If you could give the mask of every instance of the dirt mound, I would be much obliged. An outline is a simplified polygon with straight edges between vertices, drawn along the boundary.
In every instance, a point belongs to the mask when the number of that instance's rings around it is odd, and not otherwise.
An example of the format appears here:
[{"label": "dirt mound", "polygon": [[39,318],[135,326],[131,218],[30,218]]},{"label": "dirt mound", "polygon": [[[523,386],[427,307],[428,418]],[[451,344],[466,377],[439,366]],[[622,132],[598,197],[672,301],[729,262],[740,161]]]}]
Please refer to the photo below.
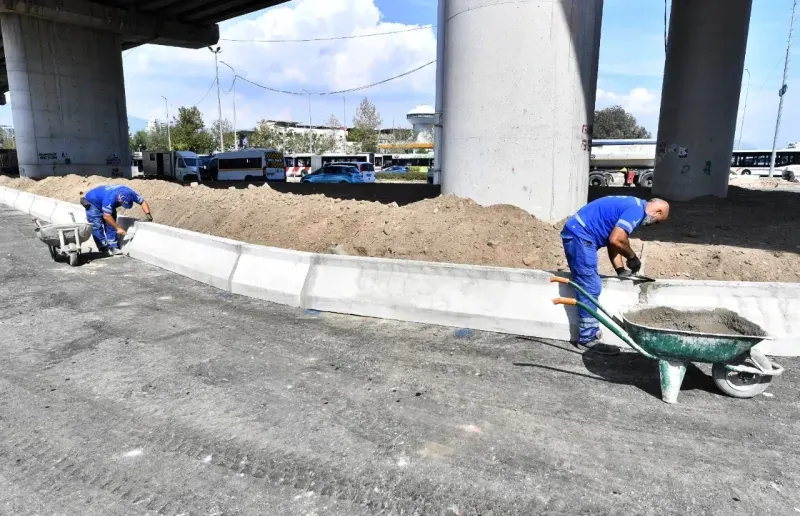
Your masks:
[{"label": "dirt mound", "polygon": [[[149,201],[157,222],[172,226],[263,245],[315,252],[328,252],[333,247],[352,255],[550,270],[567,270],[559,236],[561,225],[546,223],[515,207],[503,205],[483,207],[467,199],[444,196],[403,206],[278,192],[268,187],[225,189],[183,185],[161,181],[69,176],[40,180],[0,178],[0,184],[76,203],[83,192],[103,183],[129,184]],[[632,239],[633,249],[644,257],[644,275],[665,278],[800,282],[800,268],[796,267],[800,242],[797,211],[792,207],[799,194],[784,192],[754,192],[732,188],[732,200],[705,200],[699,203],[675,203],[671,221],[656,227],[641,229],[634,234],[647,241]],[[603,249],[600,253],[601,273],[614,274]],[[136,206],[129,215],[142,216],[140,209]],[[763,195],[784,196],[764,199]]]},{"label": "dirt mound", "polygon": [[662,307],[655,307],[627,314],[626,317],[633,323],[654,328],[715,334],[722,335],[765,336],[766,332],[757,325],[729,310],[724,309],[685,311]]}]

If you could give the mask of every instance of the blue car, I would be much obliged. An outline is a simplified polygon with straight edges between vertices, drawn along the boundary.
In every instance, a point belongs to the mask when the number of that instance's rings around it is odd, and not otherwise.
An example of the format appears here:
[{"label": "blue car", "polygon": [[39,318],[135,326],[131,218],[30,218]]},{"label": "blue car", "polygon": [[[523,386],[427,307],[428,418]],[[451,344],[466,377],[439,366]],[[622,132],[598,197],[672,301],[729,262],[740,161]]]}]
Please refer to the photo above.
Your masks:
[{"label": "blue car", "polygon": [[383,169],[383,172],[392,173],[405,173],[409,172],[409,171],[408,167],[404,166],[396,166],[398,165]]},{"label": "blue car", "polygon": [[353,166],[331,165],[327,165],[315,171],[302,177],[301,183],[364,183],[363,175],[357,167]]}]

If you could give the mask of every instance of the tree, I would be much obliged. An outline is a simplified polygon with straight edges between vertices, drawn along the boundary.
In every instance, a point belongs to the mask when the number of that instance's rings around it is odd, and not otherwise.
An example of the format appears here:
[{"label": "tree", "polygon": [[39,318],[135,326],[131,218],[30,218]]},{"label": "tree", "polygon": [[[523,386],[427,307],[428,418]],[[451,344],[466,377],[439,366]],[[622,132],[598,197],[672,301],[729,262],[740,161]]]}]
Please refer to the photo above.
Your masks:
[{"label": "tree", "polygon": [[204,154],[213,151],[218,145],[218,137],[216,143],[210,132],[205,128],[201,113],[197,107],[180,107],[178,110],[178,115],[173,121],[171,136],[174,150],[184,150],[193,151],[200,154]]},{"label": "tree", "polygon": [[620,106],[613,106],[595,112],[594,119],[593,134],[593,138],[600,139],[642,139],[651,137],[650,133],[643,127],[638,125],[636,118],[631,114],[626,111]]},{"label": "tree", "polygon": [[0,148],[5,149],[15,149],[16,147],[15,132],[13,128],[9,127],[0,127]]},{"label": "tree", "polygon": [[158,151],[169,150],[167,127],[166,124],[159,123],[157,124],[153,124],[147,132],[146,143],[145,148],[149,150],[154,150]]},{"label": "tree", "polygon": [[143,129],[138,131],[130,137],[129,135],[130,150],[133,152],[140,152],[149,148],[149,133]]},{"label": "tree", "polygon": [[[223,119],[221,122],[224,146],[224,150],[234,149],[236,146],[232,123],[228,119]],[[220,122],[219,120],[215,120],[212,125],[210,132],[216,146],[218,147]]]},{"label": "tree", "polygon": [[257,123],[253,133],[248,138],[248,145],[260,148],[275,148],[279,150],[283,150],[284,139],[282,133],[275,128],[272,124],[269,124],[266,120],[262,120]]},{"label": "tree", "polygon": [[[309,135],[307,131],[299,132],[292,130],[282,131],[263,119],[257,124],[253,133],[248,139],[249,145],[253,147],[274,148],[282,152],[289,154],[309,152]],[[333,151],[337,146],[336,138],[332,133],[322,134],[311,132],[311,145],[315,154],[321,154]]]},{"label": "tree", "polygon": [[382,119],[375,106],[365,97],[361,102],[357,110],[353,120],[352,140],[360,144],[362,152],[376,152],[378,149],[378,132],[382,123]]}]

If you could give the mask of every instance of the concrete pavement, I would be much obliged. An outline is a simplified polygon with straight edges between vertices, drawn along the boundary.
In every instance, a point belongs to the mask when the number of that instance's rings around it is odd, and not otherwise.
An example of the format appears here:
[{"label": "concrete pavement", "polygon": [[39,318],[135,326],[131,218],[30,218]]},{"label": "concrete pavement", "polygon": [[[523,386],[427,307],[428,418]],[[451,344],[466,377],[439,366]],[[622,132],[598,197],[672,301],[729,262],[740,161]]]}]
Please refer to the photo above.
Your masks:
[{"label": "concrete pavement", "polygon": [[690,368],[678,406],[668,406],[659,401],[656,365],[634,354],[597,360],[577,354],[567,344],[482,333],[457,334],[452,329],[307,312],[227,294],[127,258],[95,260],[78,268],[52,262],[45,246],[35,240],[29,217],[0,207],[0,514],[171,514],[497,514],[791,514],[800,509],[800,404],[799,359],[783,360],[788,372],[767,391],[774,396],[741,401],[719,395],[703,370]]}]

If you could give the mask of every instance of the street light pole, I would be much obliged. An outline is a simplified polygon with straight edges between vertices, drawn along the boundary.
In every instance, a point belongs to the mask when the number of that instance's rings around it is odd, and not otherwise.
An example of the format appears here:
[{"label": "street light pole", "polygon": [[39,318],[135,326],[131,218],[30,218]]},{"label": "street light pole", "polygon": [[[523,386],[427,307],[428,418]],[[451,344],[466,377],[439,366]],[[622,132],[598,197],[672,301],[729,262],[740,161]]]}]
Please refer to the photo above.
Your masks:
[{"label": "street light pole", "polygon": [[168,141],[169,151],[172,151],[171,135],[170,124],[168,106],[168,102],[166,97],[162,95],[162,99],[163,97],[165,101],[166,115],[167,119],[166,121],[168,136]]},{"label": "street light pole", "polygon": [[741,125],[740,123],[739,139],[737,149],[741,149],[741,143],[745,119],[748,100],[750,83],[750,74],[749,70],[745,68],[744,71],[747,72],[748,78],[744,103],[744,108],[743,106]]},{"label": "street light pole", "polygon": [[348,126],[346,120],[346,97],[342,96],[343,102],[343,121],[342,121],[344,129],[343,153],[347,154],[347,128]]},{"label": "street light pole", "polygon": [[211,48],[213,47],[208,47],[211,52],[214,53],[215,58],[216,78],[217,91],[218,101],[218,117],[220,148],[220,152],[225,152],[224,145],[222,126],[222,119],[221,100],[220,89],[218,59],[218,54],[221,53],[221,49],[219,46],[215,49]]},{"label": "street light pole", "polygon": [[787,90],[787,77],[792,44],[794,23],[797,4],[797,0],[794,0],[793,5],[789,31],[782,85],[779,91],[779,104],[772,150],[770,165],[769,178],[773,176],[775,167],[777,142],[779,134],[780,124],[784,101],[784,97]]},{"label": "street light pole", "polygon": [[235,87],[236,77],[236,73],[234,69],[229,65],[223,61],[219,61],[229,68],[230,68],[234,75],[234,78],[232,86],[233,98],[233,125],[234,145],[234,149],[237,150],[239,149],[239,141],[238,136],[236,132],[236,103],[235,99],[236,93]]},{"label": "street light pole", "polygon": [[313,146],[312,137],[311,130],[312,132],[311,126],[312,122],[311,105],[311,93],[307,90],[303,89],[302,91],[306,92],[308,95],[309,117],[308,133],[309,149],[309,153],[313,154]]}]

